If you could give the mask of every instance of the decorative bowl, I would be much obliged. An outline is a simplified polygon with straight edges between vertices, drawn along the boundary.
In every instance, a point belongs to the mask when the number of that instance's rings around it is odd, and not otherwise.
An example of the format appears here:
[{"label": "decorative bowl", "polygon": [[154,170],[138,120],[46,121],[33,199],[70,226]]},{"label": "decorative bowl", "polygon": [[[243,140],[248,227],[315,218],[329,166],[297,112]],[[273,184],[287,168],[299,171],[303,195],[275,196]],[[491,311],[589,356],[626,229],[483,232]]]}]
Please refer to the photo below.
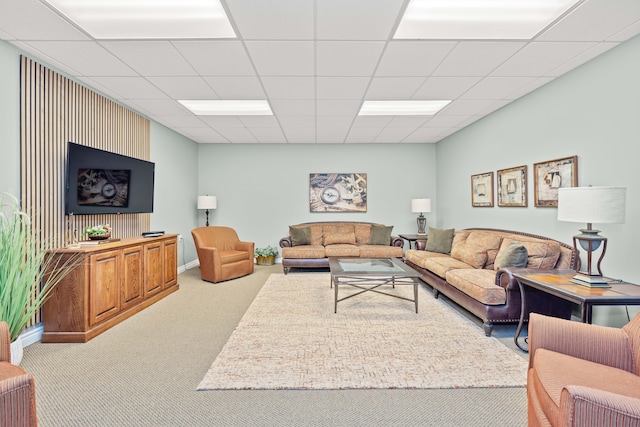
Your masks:
[{"label": "decorative bowl", "polygon": [[91,240],[105,240],[110,238],[111,234],[109,233],[102,233],[104,234],[100,234],[88,235],[88,238]]}]

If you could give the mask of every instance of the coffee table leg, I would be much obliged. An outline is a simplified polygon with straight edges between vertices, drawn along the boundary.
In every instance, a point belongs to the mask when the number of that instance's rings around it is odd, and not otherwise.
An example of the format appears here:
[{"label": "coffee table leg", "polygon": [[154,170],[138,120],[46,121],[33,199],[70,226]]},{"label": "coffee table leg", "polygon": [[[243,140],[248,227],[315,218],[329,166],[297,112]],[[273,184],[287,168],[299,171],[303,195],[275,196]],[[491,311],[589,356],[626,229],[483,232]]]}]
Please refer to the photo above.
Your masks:
[{"label": "coffee table leg", "polygon": [[334,283],[334,313],[337,313],[338,293],[338,286],[339,280],[336,279]]},{"label": "coffee table leg", "polygon": [[414,295],[415,307],[416,315],[418,312],[418,284],[416,283],[414,283]]}]

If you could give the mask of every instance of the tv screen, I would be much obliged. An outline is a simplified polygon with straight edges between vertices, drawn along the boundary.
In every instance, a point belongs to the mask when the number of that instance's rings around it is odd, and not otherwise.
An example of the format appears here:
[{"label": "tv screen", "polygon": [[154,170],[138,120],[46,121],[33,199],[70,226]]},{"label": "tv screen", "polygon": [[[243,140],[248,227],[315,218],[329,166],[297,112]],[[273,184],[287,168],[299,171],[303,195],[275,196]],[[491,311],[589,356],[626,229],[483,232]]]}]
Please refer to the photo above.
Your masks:
[{"label": "tv screen", "polygon": [[69,215],[145,213],[153,212],[154,179],[155,163],[134,158],[69,142],[68,146],[65,214]]}]

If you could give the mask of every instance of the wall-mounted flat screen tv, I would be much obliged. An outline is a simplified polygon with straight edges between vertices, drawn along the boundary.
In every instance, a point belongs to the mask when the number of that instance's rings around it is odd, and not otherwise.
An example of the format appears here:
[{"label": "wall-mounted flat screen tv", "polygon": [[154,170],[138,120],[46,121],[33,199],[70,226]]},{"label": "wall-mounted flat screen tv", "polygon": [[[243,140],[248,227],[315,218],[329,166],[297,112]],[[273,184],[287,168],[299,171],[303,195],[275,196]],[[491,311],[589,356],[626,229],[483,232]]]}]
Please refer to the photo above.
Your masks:
[{"label": "wall-mounted flat screen tv", "polygon": [[155,164],[150,162],[69,142],[67,160],[65,211],[66,215],[148,213],[153,212],[154,182]]}]

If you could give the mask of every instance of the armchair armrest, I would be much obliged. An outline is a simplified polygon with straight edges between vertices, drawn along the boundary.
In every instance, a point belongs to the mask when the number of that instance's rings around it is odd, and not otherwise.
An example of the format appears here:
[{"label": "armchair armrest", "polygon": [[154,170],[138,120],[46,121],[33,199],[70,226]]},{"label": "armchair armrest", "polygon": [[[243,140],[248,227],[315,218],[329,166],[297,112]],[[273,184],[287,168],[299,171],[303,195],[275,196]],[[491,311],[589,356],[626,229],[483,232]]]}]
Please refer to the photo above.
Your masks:
[{"label": "armchair armrest", "polygon": [[531,313],[529,320],[529,367],[531,368],[534,362],[536,349],[542,348],[601,364],[632,372],[634,368],[631,342],[628,336],[622,329],[588,324]]},{"label": "armchair armrest", "polygon": [[637,425],[640,418],[640,400],[638,399],[588,387],[571,385],[564,388],[561,393],[560,404],[560,426],[574,426],[595,425],[605,427],[611,427],[625,425]]},{"label": "armchair armrest", "polygon": [[11,362],[10,351],[10,337],[9,328],[7,323],[3,321],[4,322],[0,322],[0,362]]},{"label": "armchair armrest", "polygon": [[255,245],[254,242],[250,242],[238,241],[236,244],[236,250],[238,250],[250,252],[251,256],[252,259],[253,257]]}]

